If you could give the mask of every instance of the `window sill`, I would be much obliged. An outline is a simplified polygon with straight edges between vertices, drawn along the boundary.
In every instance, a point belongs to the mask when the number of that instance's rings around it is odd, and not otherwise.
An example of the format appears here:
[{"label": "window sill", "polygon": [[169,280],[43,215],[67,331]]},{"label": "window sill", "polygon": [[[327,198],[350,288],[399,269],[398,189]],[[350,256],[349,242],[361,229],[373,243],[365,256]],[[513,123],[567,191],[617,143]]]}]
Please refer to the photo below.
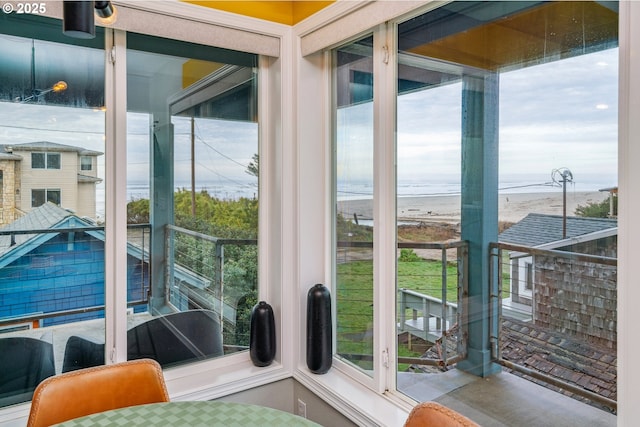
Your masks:
[{"label": "window sill", "polygon": [[410,404],[399,399],[395,400],[390,396],[377,393],[361,384],[342,372],[334,368],[325,374],[319,375],[312,374],[304,368],[300,367],[293,374],[295,379],[348,418],[358,425],[397,426],[403,425],[406,420],[411,409]]},{"label": "window sill", "polygon": [[178,401],[191,400],[213,400],[231,394],[246,390],[291,377],[291,372],[277,361],[266,367],[256,367],[250,361],[247,353],[229,356],[213,361],[205,361],[165,370],[164,375],[168,390],[172,400]]}]

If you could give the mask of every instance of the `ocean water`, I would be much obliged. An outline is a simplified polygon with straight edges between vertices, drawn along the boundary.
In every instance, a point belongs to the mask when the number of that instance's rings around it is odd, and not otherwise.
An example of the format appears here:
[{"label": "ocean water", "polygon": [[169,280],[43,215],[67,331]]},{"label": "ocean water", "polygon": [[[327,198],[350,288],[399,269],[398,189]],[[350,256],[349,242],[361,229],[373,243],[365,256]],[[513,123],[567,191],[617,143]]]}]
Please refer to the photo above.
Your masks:
[{"label": "ocean water", "polygon": [[[437,182],[398,182],[397,193],[399,197],[422,197],[456,195],[461,195],[461,181],[449,180]],[[551,179],[532,179],[521,178],[517,179],[504,179],[499,182],[498,187],[500,194],[527,193],[561,192],[563,187],[562,183],[555,182]],[[591,179],[574,182],[567,182],[566,186],[567,192],[589,192],[617,186],[617,177],[596,176]],[[372,198],[374,188],[368,183],[350,183],[346,185],[338,186],[338,200],[354,200]]]},{"label": "ocean water", "polygon": [[[453,180],[445,180],[438,182],[399,182],[397,191],[399,197],[424,197],[454,195],[460,195],[460,182]],[[534,177],[528,179],[524,178],[508,179],[501,180],[499,184],[500,194],[523,193],[562,192],[562,186],[557,183],[553,183],[551,179],[545,180]],[[241,197],[253,198],[257,196],[257,187],[248,183],[232,183],[208,182],[197,187],[197,191],[206,190],[213,196],[224,199],[237,199]],[[617,180],[613,177],[595,176],[588,180],[567,183],[567,192],[597,191],[617,186]],[[368,183],[351,183],[338,186],[338,200],[356,200],[373,198],[373,186]],[[149,198],[150,190],[148,184],[138,184],[127,185],[127,201]],[[99,219],[104,218],[105,197],[104,184],[97,188],[97,213]],[[176,190],[190,187],[190,183],[181,183],[175,186]]]}]

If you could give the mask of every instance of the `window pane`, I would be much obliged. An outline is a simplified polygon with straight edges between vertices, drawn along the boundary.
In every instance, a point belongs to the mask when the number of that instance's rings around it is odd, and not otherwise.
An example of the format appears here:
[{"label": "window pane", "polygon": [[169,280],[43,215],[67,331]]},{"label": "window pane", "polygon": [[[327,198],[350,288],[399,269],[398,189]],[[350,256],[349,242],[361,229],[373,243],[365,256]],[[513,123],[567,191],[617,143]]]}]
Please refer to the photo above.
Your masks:
[{"label": "window pane", "polygon": [[50,169],[60,169],[60,154],[56,153],[47,153],[47,168]]},{"label": "window pane", "polygon": [[81,170],[84,171],[91,171],[93,167],[92,166],[92,158],[88,156],[82,156],[81,159]]},{"label": "window pane", "polygon": [[334,288],[336,307],[336,354],[372,376],[373,346],[373,230],[374,225],[373,210],[373,83],[372,36],[349,45],[338,49],[334,52],[335,112],[336,129],[335,134],[334,184],[335,210],[334,236],[336,244],[335,272],[336,276]]},{"label": "window pane", "polygon": [[33,207],[37,207],[43,205],[45,202],[45,196],[46,190],[42,189],[37,190],[36,189],[32,190],[32,199],[31,206]]},{"label": "window pane", "polygon": [[[616,395],[616,354],[617,154],[617,23],[617,2],[453,2],[398,25],[398,111],[397,234],[399,243],[398,280],[398,389],[419,401],[425,390],[418,385],[454,367],[469,370],[477,352],[491,352],[491,361],[521,374],[531,370],[549,378],[542,384],[568,384],[563,392],[611,411],[601,400]],[[587,372],[580,370],[593,352],[608,360]],[[494,348],[482,334],[496,335]],[[465,324],[464,309],[467,305],[470,318]],[[580,371],[579,377],[565,374]],[[561,349],[552,345],[562,340]]]},{"label": "window pane", "polygon": [[[81,361],[91,364],[104,363],[104,230],[95,224],[104,217],[104,212],[95,208],[102,179],[96,172],[95,179],[80,179],[78,175],[79,156],[89,151],[100,159],[104,150],[104,68],[103,31],[98,27],[95,40],[80,41],[61,35],[61,21],[26,15],[2,14],[0,18],[0,139],[1,152],[0,161],[3,172],[0,235],[0,400],[0,407],[30,400],[35,386],[46,377],[82,366]],[[77,344],[80,336],[87,338],[86,345]],[[18,234],[16,230],[37,232]]]},{"label": "window pane", "polygon": [[60,190],[47,190],[47,201],[57,205],[60,205]]},{"label": "window pane", "polygon": [[[152,356],[165,366],[214,357],[249,348],[249,313],[258,300],[257,253],[258,215],[258,145],[256,56],[249,54],[133,34],[127,36],[128,52],[128,154],[129,224],[140,224],[130,231],[130,239],[147,245],[152,261],[149,272],[142,271],[128,279],[138,281],[140,292],[129,296],[137,321],[128,334],[130,357],[139,357],[142,346],[151,343],[156,350]],[[163,325],[173,325],[184,337]],[[186,338],[190,342],[187,346],[179,343]],[[149,284],[149,276],[157,279]]]},{"label": "window pane", "polygon": [[44,169],[46,164],[45,159],[45,153],[32,153],[31,156],[31,167],[34,169]]}]

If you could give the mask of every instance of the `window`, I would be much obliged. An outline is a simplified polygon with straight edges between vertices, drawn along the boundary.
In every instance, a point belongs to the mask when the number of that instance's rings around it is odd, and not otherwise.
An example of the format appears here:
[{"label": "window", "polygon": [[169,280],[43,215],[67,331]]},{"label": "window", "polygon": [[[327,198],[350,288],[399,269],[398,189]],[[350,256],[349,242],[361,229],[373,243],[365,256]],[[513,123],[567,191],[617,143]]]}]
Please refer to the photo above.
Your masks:
[{"label": "window", "polygon": [[[0,327],[8,323],[25,323],[35,326],[31,329],[12,333],[15,338],[24,339],[24,343],[9,350],[3,347],[3,355],[12,359],[11,369],[24,373],[39,373],[16,378],[14,385],[3,386],[0,407],[30,400],[33,390],[41,379],[73,368],[53,354],[64,355],[68,337],[76,334],[91,338],[92,343],[104,346],[105,336],[104,308],[105,302],[105,288],[104,227],[99,226],[71,207],[70,202],[87,203],[101,196],[93,180],[78,181],[78,164],[63,165],[61,156],[68,151],[44,151],[49,147],[76,144],[89,151],[104,152],[104,32],[98,27],[95,40],[83,41],[62,37],[60,21],[34,16],[3,14],[0,18],[0,71],[7,85],[0,88],[0,144],[12,146],[14,152],[25,152],[2,160],[12,167],[5,169],[4,181],[11,179],[16,196],[23,194],[7,212],[20,211],[20,218],[4,215],[9,227],[15,227],[14,221],[20,221],[25,231],[38,230],[38,234],[0,236],[7,244],[0,254],[6,261],[0,269],[0,296],[3,302],[0,311]],[[67,91],[57,92],[46,90],[64,78],[68,85]],[[73,251],[68,251],[68,236],[75,233]],[[69,330],[67,335],[54,327],[62,324]],[[35,364],[29,354],[40,354]],[[8,377],[4,367],[0,367],[2,378]],[[93,202],[91,217],[95,217],[96,206]],[[66,206],[61,206],[64,191]],[[56,170],[54,175],[44,170]],[[81,186],[86,192],[76,191]]]},{"label": "window", "polygon": [[369,375],[373,373],[373,279],[374,275],[373,244],[373,230],[375,225],[373,213],[373,182],[374,178],[373,157],[373,68],[372,45],[373,38],[370,36],[334,51],[335,107],[335,169],[334,182],[335,218],[334,225],[335,259],[336,353],[339,357]]},{"label": "window", "polygon": [[45,169],[46,167],[46,153],[32,153],[31,156],[31,167],[34,169]]},{"label": "window", "polygon": [[[128,96],[128,151],[134,162],[128,166],[130,222],[152,222],[152,230],[160,230],[151,234],[151,257],[168,257],[167,261],[152,264],[148,273],[138,275],[145,279],[136,295],[139,301],[147,300],[147,295],[167,294],[167,298],[151,298],[147,304],[134,307],[136,313],[180,312],[173,315],[193,319],[186,322],[198,322],[198,311],[207,313],[203,320],[215,342],[193,358],[172,359],[172,365],[200,359],[216,357],[247,350],[249,343],[249,323],[251,310],[258,301],[258,249],[259,155],[257,95],[257,59],[255,55],[129,33],[127,37],[128,92],[137,96]],[[157,334],[155,345],[160,348],[171,347],[170,337]],[[149,139],[155,141],[149,156]],[[148,281],[148,274],[161,280]]]},{"label": "window", "polygon": [[[258,125],[258,55],[207,45],[218,37],[200,36],[211,29],[266,42],[257,44],[257,51],[266,55],[262,63],[272,74],[264,73],[268,87],[280,87],[281,64],[272,58],[278,56],[279,37],[229,28],[227,23],[217,24],[130,7],[127,14],[154,18],[191,28],[203,28],[190,34],[205,45],[98,27],[95,40],[72,39],[61,34],[60,21],[38,16],[0,15],[0,70],[7,78],[0,91],[0,144],[13,146],[15,157],[7,156],[9,161],[26,161],[17,193],[27,193],[21,210],[46,222],[36,222],[40,229],[56,225],[55,233],[44,232],[37,248],[29,246],[30,253],[16,258],[18,262],[0,269],[0,316],[40,321],[43,329],[63,322],[75,335],[74,325],[90,326],[87,331],[76,332],[87,340],[68,343],[70,348],[92,348],[97,364],[103,361],[105,347],[115,348],[118,361],[137,356],[132,347],[143,347],[148,341],[125,342],[136,333],[127,331],[140,326],[140,337],[179,318],[188,319],[186,327],[198,333],[207,348],[185,346],[180,334],[164,329],[168,334],[148,335],[165,367],[221,356],[244,369],[252,366],[248,352],[250,310],[259,297],[276,305],[281,294],[280,250],[269,252],[258,260],[259,222],[265,218],[279,229],[278,195],[270,199],[270,208],[259,206],[260,175],[277,176],[269,169],[284,144],[265,144],[259,139],[260,131],[279,142],[280,118]],[[105,76],[104,45],[126,58],[127,69],[115,67]],[[52,189],[53,175],[29,172],[31,162],[36,169],[60,168],[60,185]],[[188,375],[187,388],[206,385],[200,367]],[[46,89],[63,75],[68,81],[67,89],[61,93]],[[18,235],[5,246],[23,255],[24,240]],[[264,104],[279,110],[282,100],[274,89]],[[54,354],[64,354],[67,336],[53,339]],[[30,258],[53,255],[51,265],[29,263]],[[96,215],[86,217],[68,203],[95,209]],[[259,286],[258,271],[268,271],[266,281],[277,283],[270,287]],[[275,195],[281,184],[276,177],[265,184]],[[116,180],[110,185],[103,185],[106,178],[126,175],[129,181]],[[282,371],[281,365],[262,370],[268,377]],[[56,373],[78,367],[55,363]],[[112,91],[116,81],[126,83],[126,90]],[[78,152],[82,158],[69,164],[66,158]],[[130,316],[116,317],[124,304]],[[159,317],[167,313],[188,315],[164,319]],[[175,358],[174,343],[185,351]],[[57,210],[46,201],[65,203]],[[105,134],[105,123],[118,122]],[[280,245],[276,231],[271,249]],[[52,311],[64,311],[64,316],[47,315]],[[205,369],[215,369],[220,363],[212,362]],[[105,85],[114,97],[104,97]],[[104,227],[107,220],[114,220],[114,227]],[[47,151],[57,146],[58,157]],[[145,320],[158,320],[144,327]]]},{"label": "window", "polygon": [[[562,234],[562,222],[589,223],[576,212],[577,204],[595,200],[606,204],[605,219],[610,213],[607,194],[598,190],[617,186],[617,6],[608,7],[596,2],[452,2],[391,26],[378,26],[373,38],[389,40],[388,31],[393,29],[396,42],[394,84],[384,66],[375,67],[389,58],[384,46],[363,39],[333,50],[334,125],[333,175],[334,183],[334,288],[336,304],[336,357],[369,375],[376,365],[375,337],[384,341],[384,331],[371,332],[381,317],[395,330],[395,389],[419,401],[423,393],[415,386],[439,373],[443,366],[488,376],[510,362],[486,337],[508,338],[501,328],[526,321],[550,333],[568,330],[576,342],[595,342],[615,349],[616,296],[610,293],[606,305],[612,309],[602,310],[606,326],[590,335],[590,325],[577,323],[587,309],[574,305],[568,281],[581,282],[583,269],[568,256],[552,263],[553,257],[506,251],[507,230],[529,215],[529,231],[519,233],[520,242],[541,237],[541,230],[555,230],[551,241],[530,244],[539,250],[556,241],[556,248],[585,255],[594,289],[615,286],[610,264],[601,264],[596,253],[615,253],[615,239],[604,237],[593,243],[560,242],[571,237]],[[388,268],[395,270],[395,317],[379,311],[387,307]],[[382,111],[395,103],[395,128]],[[525,278],[524,265],[509,265],[526,259],[535,260]],[[616,220],[597,220],[608,234]],[[526,279],[531,283],[525,295],[511,295],[511,289],[524,291]],[[389,127],[397,130],[394,143],[386,140]],[[498,325],[498,303],[503,317],[514,321]],[[554,320],[556,311],[564,313],[565,326]],[[395,86],[396,98],[390,102],[386,90]],[[580,26],[568,25],[560,16],[569,17]],[[393,240],[381,230],[395,228]],[[511,283],[519,269],[521,283]],[[379,92],[373,82],[384,82]],[[393,168],[384,159],[394,159]],[[580,392],[590,397],[588,387]]]},{"label": "window", "polygon": [[61,169],[60,155],[59,153],[32,153],[31,155],[32,169]]},{"label": "window", "polygon": [[60,154],[56,153],[47,153],[47,169],[59,169],[61,168],[60,159]]},{"label": "window", "polygon": [[533,263],[529,262],[525,262],[525,289],[529,291],[533,289],[534,277],[534,267]]},{"label": "window", "polygon": [[60,205],[60,189],[51,190],[53,189],[32,189],[32,207],[37,207],[42,205],[47,202],[50,202],[56,205]]},{"label": "window", "polygon": [[93,168],[93,158],[90,156],[81,156],[80,158],[81,166],[81,170],[84,171],[91,171]]},{"label": "window", "polygon": [[[397,388],[417,400],[416,375],[437,374],[441,365],[488,375],[498,369],[496,365],[509,363],[535,369],[535,359],[547,349],[527,346],[519,350],[527,357],[517,357],[518,351],[506,351],[520,344],[510,333],[523,326],[576,343],[615,349],[616,292],[609,293],[599,314],[608,326],[591,330],[590,315],[602,302],[574,304],[593,291],[601,295],[600,286],[615,287],[615,272],[588,248],[598,244],[580,246],[572,241],[565,257],[543,253],[524,259],[527,250],[560,249],[562,240],[590,234],[591,219],[583,217],[575,207],[594,201],[602,204],[605,218],[610,209],[606,193],[598,190],[617,186],[617,5],[605,6],[597,2],[547,2],[533,5],[522,2],[453,2],[398,24],[397,79],[396,203],[398,334]],[[496,350],[472,331],[496,334],[502,348]],[[606,366],[593,380],[611,381],[604,388],[616,386],[608,372],[615,369],[615,364]],[[602,232],[616,228],[616,220],[598,220]],[[616,241],[597,239],[612,254],[616,252]],[[465,321],[464,308],[483,315]],[[502,249],[502,244],[520,244],[522,251]],[[511,283],[518,268],[522,271],[521,283]],[[584,263],[573,260],[575,252],[589,260]],[[498,310],[493,304],[499,303],[502,323],[496,327]],[[578,383],[584,396],[589,396],[590,388]],[[492,355],[489,361],[478,356],[483,351]],[[466,346],[466,358],[461,360],[460,346]],[[577,291],[588,282],[590,290]]]}]

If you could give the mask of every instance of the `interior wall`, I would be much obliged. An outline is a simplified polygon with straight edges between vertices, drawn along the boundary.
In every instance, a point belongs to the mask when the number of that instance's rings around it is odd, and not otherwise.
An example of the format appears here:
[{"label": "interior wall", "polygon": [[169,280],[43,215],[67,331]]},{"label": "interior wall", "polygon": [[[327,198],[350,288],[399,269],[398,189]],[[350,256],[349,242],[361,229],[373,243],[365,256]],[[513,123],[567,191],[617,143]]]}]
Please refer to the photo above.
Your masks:
[{"label": "interior wall", "polygon": [[220,398],[218,401],[234,402],[254,404],[281,410],[291,413],[297,413],[298,403],[298,399],[305,404],[307,418],[323,426],[342,427],[352,427],[356,425],[336,410],[294,379],[289,378],[284,380],[279,381]]}]

